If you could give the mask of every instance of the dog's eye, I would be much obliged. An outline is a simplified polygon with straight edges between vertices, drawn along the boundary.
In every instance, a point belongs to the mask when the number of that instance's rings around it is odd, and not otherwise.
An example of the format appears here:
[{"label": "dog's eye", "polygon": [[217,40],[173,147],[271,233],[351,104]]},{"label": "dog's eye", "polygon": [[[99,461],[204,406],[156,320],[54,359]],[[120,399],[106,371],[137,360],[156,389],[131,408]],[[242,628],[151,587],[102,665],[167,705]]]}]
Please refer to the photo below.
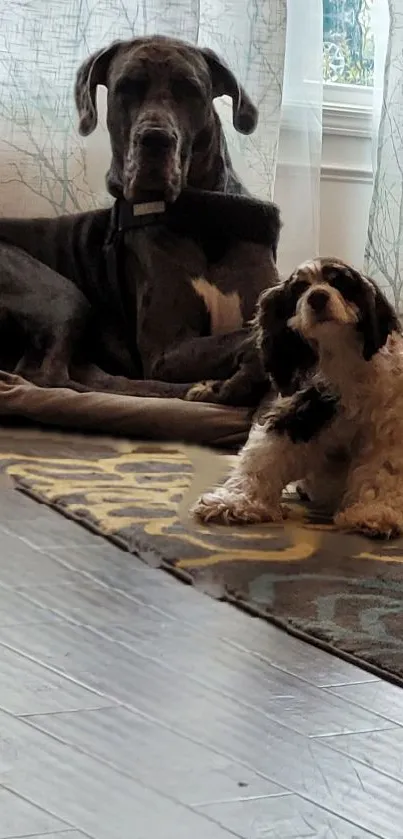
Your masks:
[{"label": "dog's eye", "polygon": [[146,94],[148,85],[148,81],[146,77],[139,77],[137,78],[124,78],[119,81],[116,86],[116,93],[123,98],[137,99],[136,100],[144,98]]},{"label": "dog's eye", "polygon": [[173,95],[176,100],[190,99],[197,100],[201,99],[201,91],[197,83],[188,78],[177,78],[172,81],[171,86],[171,90]]},{"label": "dog's eye", "polygon": [[353,276],[342,271],[339,271],[331,273],[327,279],[328,284],[335,289],[346,299],[352,300],[356,297],[360,290],[360,283],[355,280]]},{"label": "dog's eye", "polygon": [[292,282],[291,289],[293,296],[298,299],[310,286],[309,282],[305,280],[301,279],[297,279]]}]

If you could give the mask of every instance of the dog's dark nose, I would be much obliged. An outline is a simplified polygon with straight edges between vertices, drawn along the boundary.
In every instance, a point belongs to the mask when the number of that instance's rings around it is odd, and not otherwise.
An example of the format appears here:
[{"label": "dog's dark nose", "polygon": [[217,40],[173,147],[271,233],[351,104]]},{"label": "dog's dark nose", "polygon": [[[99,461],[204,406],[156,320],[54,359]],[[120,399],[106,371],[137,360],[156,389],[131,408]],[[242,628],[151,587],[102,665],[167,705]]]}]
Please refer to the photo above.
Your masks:
[{"label": "dog's dark nose", "polygon": [[321,290],[317,290],[311,292],[308,298],[309,305],[316,313],[323,312],[327,304],[329,299],[329,294],[325,291]]},{"label": "dog's dark nose", "polygon": [[141,146],[148,152],[152,154],[157,154],[168,150],[175,144],[175,137],[173,133],[157,127],[153,127],[145,130],[141,135],[140,140]]}]

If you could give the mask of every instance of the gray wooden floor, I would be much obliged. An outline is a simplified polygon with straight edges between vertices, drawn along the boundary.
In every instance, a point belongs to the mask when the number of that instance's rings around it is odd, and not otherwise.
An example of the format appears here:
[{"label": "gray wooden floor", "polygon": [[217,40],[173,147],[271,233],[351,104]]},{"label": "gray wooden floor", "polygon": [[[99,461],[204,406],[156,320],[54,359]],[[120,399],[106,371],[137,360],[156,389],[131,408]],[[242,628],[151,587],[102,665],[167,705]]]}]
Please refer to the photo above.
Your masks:
[{"label": "gray wooden floor", "polygon": [[70,839],[224,839],[231,837],[290,839],[362,839],[375,836],[390,839],[403,837],[403,692],[225,605],[214,601],[139,561],[3,485],[0,503],[0,839],[25,836]]}]

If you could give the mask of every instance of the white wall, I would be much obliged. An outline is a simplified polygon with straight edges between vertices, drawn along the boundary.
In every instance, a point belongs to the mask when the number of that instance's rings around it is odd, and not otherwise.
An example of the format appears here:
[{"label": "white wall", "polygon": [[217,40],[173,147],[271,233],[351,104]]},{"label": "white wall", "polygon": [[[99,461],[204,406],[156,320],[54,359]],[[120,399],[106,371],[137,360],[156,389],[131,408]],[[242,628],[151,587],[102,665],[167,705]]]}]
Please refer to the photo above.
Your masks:
[{"label": "white wall", "polygon": [[[329,107],[324,109],[323,145],[320,190],[320,238],[319,251],[321,256],[336,256],[362,268],[373,182],[372,167],[371,113],[367,107],[353,108],[344,111],[340,108]],[[282,273],[288,273],[301,257],[300,244],[293,257],[293,236],[296,241],[304,238],[304,223],[307,228],[307,237],[311,228],[311,218],[302,210],[298,232],[287,227],[287,218],[295,219],[295,208],[290,202],[296,201],[290,185],[296,161],[289,158],[295,156],[288,151],[277,169],[275,200],[280,206],[284,227],[280,242],[279,266]],[[280,148],[292,148],[288,138],[282,135],[280,139]],[[302,258],[307,258],[316,254],[305,253]]]}]

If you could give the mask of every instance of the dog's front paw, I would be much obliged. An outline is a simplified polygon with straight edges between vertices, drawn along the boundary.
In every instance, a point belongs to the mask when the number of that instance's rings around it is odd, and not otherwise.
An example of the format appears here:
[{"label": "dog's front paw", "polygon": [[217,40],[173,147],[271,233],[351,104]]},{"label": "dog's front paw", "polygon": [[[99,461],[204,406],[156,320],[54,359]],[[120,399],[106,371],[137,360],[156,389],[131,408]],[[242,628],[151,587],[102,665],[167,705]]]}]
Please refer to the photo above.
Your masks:
[{"label": "dog's front paw", "polygon": [[240,493],[231,493],[224,489],[218,489],[201,496],[193,507],[191,513],[203,522],[218,522],[224,524],[255,524],[267,522],[282,522],[285,512],[280,505],[276,507],[269,507],[261,501],[248,498]]},{"label": "dog's front paw", "polygon": [[386,539],[390,539],[395,538],[401,534],[403,530],[403,516],[398,514],[396,510],[386,504],[378,503],[367,504],[363,503],[358,503],[347,508],[336,515],[334,521],[337,528],[348,531],[362,534],[371,538]]},{"label": "dog's front paw", "polygon": [[202,381],[192,385],[185,396],[186,401],[210,402],[214,403],[218,401],[218,395],[222,385],[222,381],[208,380],[206,381]]}]

